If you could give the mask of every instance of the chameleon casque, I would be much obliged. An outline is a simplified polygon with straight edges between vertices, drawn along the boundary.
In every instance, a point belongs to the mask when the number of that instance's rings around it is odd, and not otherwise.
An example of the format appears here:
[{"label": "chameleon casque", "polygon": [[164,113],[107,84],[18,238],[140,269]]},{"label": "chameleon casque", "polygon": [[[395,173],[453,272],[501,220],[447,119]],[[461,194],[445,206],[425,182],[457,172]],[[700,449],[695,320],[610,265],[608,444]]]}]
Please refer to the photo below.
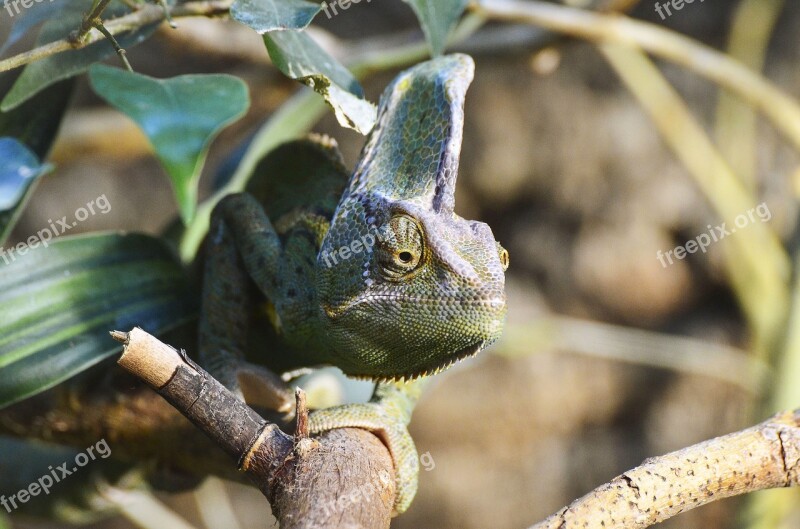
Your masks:
[{"label": "chameleon casque", "polygon": [[257,168],[250,191],[224,198],[214,211],[209,234],[200,333],[200,361],[227,386],[251,403],[261,401],[280,409],[293,403],[292,394],[270,370],[245,360],[252,308],[260,299],[267,310],[275,343],[262,364],[335,365],[347,375],[377,380],[374,396],[368,403],[339,406],[311,413],[310,429],[314,433],[341,427],[361,427],[376,433],[391,451],[398,481],[395,513],[406,510],[417,489],[418,458],[406,428],[423,383],[419,380],[485,348],[502,334],[506,311],[504,276],[509,257],[486,224],[461,218],[454,213],[454,195],[462,137],[464,98],[475,68],[470,56],[454,54],[423,62],[399,74],[381,96],[376,125],[370,134],[354,171],[349,178],[333,141],[322,138],[293,142],[274,150]]}]

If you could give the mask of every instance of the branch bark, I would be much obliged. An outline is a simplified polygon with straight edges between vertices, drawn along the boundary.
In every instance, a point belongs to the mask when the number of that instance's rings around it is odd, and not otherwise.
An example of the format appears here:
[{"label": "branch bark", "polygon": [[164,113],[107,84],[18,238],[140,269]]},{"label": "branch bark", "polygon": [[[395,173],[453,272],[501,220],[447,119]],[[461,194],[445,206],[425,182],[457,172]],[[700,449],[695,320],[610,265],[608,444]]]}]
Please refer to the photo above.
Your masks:
[{"label": "branch bark", "polygon": [[124,352],[118,362],[124,368],[142,379],[192,422],[237,462],[237,467],[256,484],[269,501],[282,529],[354,527],[359,528],[388,528],[394,502],[395,486],[393,463],[387,449],[374,434],[358,429],[343,429],[327,432],[317,439],[309,439],[305,433],[305,409],[301,407],[297,437],[292,437],[282,432],[277,425],[267,422],[190,359],[137,327],[129,333],[113,332],[113,336],[124,343]]},{"label": "branch bark", "polygon": [[570,504],[529,529],[641,529],[663,521],[685,511],[718,499],[770,488],[800,486],[800,410],[779,414],[752,428],[700,443],[666,455],[646,460],[643,464],[621,475]]}]

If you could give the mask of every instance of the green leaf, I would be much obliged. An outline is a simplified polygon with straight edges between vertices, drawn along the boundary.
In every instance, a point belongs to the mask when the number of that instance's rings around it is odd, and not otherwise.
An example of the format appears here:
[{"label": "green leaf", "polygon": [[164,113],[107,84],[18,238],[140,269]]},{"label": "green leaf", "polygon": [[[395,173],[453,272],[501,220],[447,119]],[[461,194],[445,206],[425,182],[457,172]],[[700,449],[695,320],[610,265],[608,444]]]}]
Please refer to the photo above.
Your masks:
[{"label": "green leaf", "polygon": [[[84,72],[92,64],[102,60],[115,53],[111,44],[104,39],[81,49],[64,52],[33,62],[26,67],[0,105],[0,110],[7,111],[14,108],[48,86],[58,81],[69,78]],[[67,37],[69,33],[80,26],[82,14],[80,10],[76,9],[51,20],[45,24],[37,40],[37,46],[56,41]],[[133,32],[116,37],[122,47],[128,49],[143,41],[153,33],[158,24],[151,24]],[[120,6],[112,9],[107,9],[103,17],[112,17],[125,12]],[[91,3],[84,0],[78,3],[85,6],[85,12],[89,10]]]},{"label": "green leaf", "polygon": [[170,178],[183,220],[188,224],[194,215],[197,203],[197,186],[210,143],[222,129],[243,115],[249,106],[249,97],[246,84],[238,78],[228,75],[187,75],[161,80],[103,65],[95,65],[90,70],[89,76],[94,92],[134,120],[146,135]]},{"label": "green leaf", "polygon": [[72,78],[51,85],[21,105],[7,112],[0,112],[0,136],[14,137],[29,148],[42,160],[46,158],[58,132],[61,122],[69,104],[75,82]]},{"label": "green leaf", "polygon": [[250,27],[261,34],[271,31],[291,29],[302,29],[308,26],[315,16],[321,9],[321,4],[302,0],[236,0],[231,7],[231,17],[235,20]]},{"label": "green leaf", "polygon": [[152,333],[161,333],[189,320],[195,315],[195,304],[181,268],[161,241],[145,235],[93,234],[87,236],[67,237],[47,243],[43,237],[26,249],[12,248],[0,253],[0,395],[0,408],[41,392],[100,362],[121,349],[107,334],[113,329],[127,330],[137,325]]},{"label": "green leaf", "polygon": [[12,138],[6,137],[0,137],[0,244],[5,240],[18,217],[38,178],[50,170],[50,165],[41,165],[35,154],[24,145]]},{"label": "green leaf", "polygon": [[441,55],[445,47],[450,32],[456,24],[467,6],[469,0],[403,0],[410,4],[421,24],[433,56]]},{"label": "green leaf", "polygon": [[320,94],[334,111],[337,119],[342,126],[353,129],[362,134],[367,134],[374,125],[377,115],[376,106],[363,98],[363,90],[349,71],[340,63],[321,48],[304,32],[292,31],[276,31],[263,35],[266,47],[273,62],[284,74],[305,84]]}]

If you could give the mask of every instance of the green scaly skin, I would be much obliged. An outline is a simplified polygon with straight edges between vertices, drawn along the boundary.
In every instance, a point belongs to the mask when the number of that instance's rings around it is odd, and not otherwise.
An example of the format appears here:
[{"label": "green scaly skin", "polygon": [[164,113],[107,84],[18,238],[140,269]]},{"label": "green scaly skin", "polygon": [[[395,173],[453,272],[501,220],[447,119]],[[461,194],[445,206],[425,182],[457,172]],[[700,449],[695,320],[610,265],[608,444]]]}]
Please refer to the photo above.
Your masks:
[{"label": "green scaly skin", "polygon": [[249,311],[259,298],[266,300],[274,341],[267,364],[290,366],[332,364],[348,375],[379,381],[370,402],[329,408],[310,414],[310,430],[315,433],[341,427],[360,427],[376,433],[388,447],[395,463],[398,487],[395,510],[399,514],[408,508],[417,489],[418,457],[406,428],[426,377],[484,349],[501,335],[506,313],[504,274],[509,258],[486,224],[461,218],[454,213],[454,194],[462,136],[464,96],[473,75],[473,61],[466,55],[450,55],[427,61],[399,74],[381,97],[377,124],[368,139],[354,173],[349,179],[334,144],[327,139],[289,143],[270,154],[256,171],[250,192],[226,197],[215,210],[209,236],[200,337],[201,361],[216,377],[248,401],[285,409],[293,403],[291,393],[270,370],[243,360],[248,346]]}]

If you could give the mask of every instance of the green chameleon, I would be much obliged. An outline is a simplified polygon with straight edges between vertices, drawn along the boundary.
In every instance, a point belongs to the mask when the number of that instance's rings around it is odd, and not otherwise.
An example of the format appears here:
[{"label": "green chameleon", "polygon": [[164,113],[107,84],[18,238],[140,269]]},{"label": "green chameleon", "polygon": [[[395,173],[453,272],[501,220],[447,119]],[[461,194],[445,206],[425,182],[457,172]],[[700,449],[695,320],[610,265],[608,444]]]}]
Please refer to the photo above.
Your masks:
[{"label": "green chameleon", "polygon": [[[504,276],[509,257],[486,224],[461,218],[454,213],[454,195],[462,136],[465,92],[474,75],[472,58],[456,54],[429,60],[401,73],[382,94],[376,125],[369,136],[353,174],[349,178],[333,141],[322,137],[290,143],[276,149],[260,163],[248,192],[224,198],[213,212],[209,235],[200,332],[200,359],[210,372],[249,403],[260,403],[284,410],[293,402],[292,394],[272,371],[244,359],[256,332],[262,356],[267,343],[270,358],[259,361],[282,370],[298,366],[335,365],[347,375],[378,381],[371,401],[313,411],[308,422],[313,433],[344,427],[360,427],[376,433],[390,449],[397,476],[396,514],[405,511],[416,493],[419,461],[407,427],[423,383],[419,380],[483,349],[502,334],[506,311]],[[270,329],[253,329],[252,308],[260,303],[270,318]]]}]

